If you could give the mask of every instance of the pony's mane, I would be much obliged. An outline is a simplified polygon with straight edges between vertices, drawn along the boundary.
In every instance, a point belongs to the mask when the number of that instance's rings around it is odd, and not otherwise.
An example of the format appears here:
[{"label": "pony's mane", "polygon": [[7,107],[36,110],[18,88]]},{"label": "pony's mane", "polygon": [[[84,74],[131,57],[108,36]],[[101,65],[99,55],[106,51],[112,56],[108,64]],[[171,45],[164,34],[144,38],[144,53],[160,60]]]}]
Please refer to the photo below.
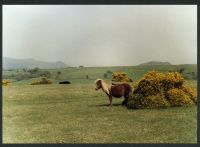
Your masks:
[{"label": "pony's mane", "polygon": [[96,84],[98,80],[99,82],[99,80],[102,81],[102,79],[96,79],[95,82]]},{"label": "pony's mane", "polygon": [[100,80],[101,82],[102,90],[108,94],[109,94],[110,85],[106,83],[103,79],[99,79],[95,80],[95,83],[98,83],[96,82]]}]

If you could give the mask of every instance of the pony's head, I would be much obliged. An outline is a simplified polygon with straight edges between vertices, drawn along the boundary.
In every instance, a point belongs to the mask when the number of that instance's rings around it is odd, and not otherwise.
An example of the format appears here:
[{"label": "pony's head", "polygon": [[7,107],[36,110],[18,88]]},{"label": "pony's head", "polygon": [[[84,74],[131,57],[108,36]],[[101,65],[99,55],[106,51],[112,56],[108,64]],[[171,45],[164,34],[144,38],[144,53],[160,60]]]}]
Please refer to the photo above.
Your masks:
[{"label": "pony's head", "polygon": [[96,80],[95,81],[96,86],[95,90],[98,90],[102,88],[102,79],[98,79]]}]

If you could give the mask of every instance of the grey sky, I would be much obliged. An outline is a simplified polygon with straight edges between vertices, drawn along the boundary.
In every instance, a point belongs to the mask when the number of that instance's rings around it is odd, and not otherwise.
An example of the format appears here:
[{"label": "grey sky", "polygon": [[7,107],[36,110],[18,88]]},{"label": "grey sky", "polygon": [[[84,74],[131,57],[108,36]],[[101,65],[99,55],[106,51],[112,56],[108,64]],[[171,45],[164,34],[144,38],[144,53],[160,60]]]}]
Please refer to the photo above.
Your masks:
[{"label": "grey sky", "polygon": [[197,5],[120,5],[95,5],[59,5],[55,6],[51,5],[31,5],[33,6],[25,5],[3,5],[3,56],[17,58],[32,58],[43,61],[61,61],[73,66],[81,65],[88,66],[133,65],[152,60],[157,61],[168,61],[174,64],[197,63]]}]

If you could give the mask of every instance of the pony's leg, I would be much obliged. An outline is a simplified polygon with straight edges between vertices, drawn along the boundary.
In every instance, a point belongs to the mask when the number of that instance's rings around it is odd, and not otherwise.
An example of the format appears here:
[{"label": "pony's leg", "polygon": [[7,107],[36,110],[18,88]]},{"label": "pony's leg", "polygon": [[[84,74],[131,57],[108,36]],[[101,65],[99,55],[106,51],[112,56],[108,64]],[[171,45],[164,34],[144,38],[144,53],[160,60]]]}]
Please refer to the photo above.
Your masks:
[{"label": "pony's leg", "polygon": [[122,105],[125,105],[126,101],[124,100],[122,103]]},{"label": "pony's leg", "polygon": [[122,102],[122,106],[123,105],[127,106],[129,96],[127,95],[124,96],[125,100]]},{"label": "pony's leg", "polygon": [[112,96],[109,96],[109,100],[110,102],[109,106],[112,106]]}]

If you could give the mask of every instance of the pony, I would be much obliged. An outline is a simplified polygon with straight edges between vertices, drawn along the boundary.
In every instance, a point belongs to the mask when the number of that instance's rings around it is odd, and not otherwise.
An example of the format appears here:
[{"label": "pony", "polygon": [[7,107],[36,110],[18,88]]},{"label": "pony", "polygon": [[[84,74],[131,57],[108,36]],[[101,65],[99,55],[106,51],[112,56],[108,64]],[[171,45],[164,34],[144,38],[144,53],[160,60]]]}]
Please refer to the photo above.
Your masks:
[{"label": "pony", "polygon": [[132,88],[129,84],[125,83],[119,84],[114,84],[110,85],[105,82],[105,81],[101,79],[97,79],[95,82],[96,86],[95,90],[98,91],[96,90],[102,89],[103,92],[105,92],[109,99],[109,105],[112,106],[112,97],[119,98],[123,96],[125,99],[122,103],[122,105],[126,105],[127,107],[127,103],[130,97],[131,99],[132,95]]}]

